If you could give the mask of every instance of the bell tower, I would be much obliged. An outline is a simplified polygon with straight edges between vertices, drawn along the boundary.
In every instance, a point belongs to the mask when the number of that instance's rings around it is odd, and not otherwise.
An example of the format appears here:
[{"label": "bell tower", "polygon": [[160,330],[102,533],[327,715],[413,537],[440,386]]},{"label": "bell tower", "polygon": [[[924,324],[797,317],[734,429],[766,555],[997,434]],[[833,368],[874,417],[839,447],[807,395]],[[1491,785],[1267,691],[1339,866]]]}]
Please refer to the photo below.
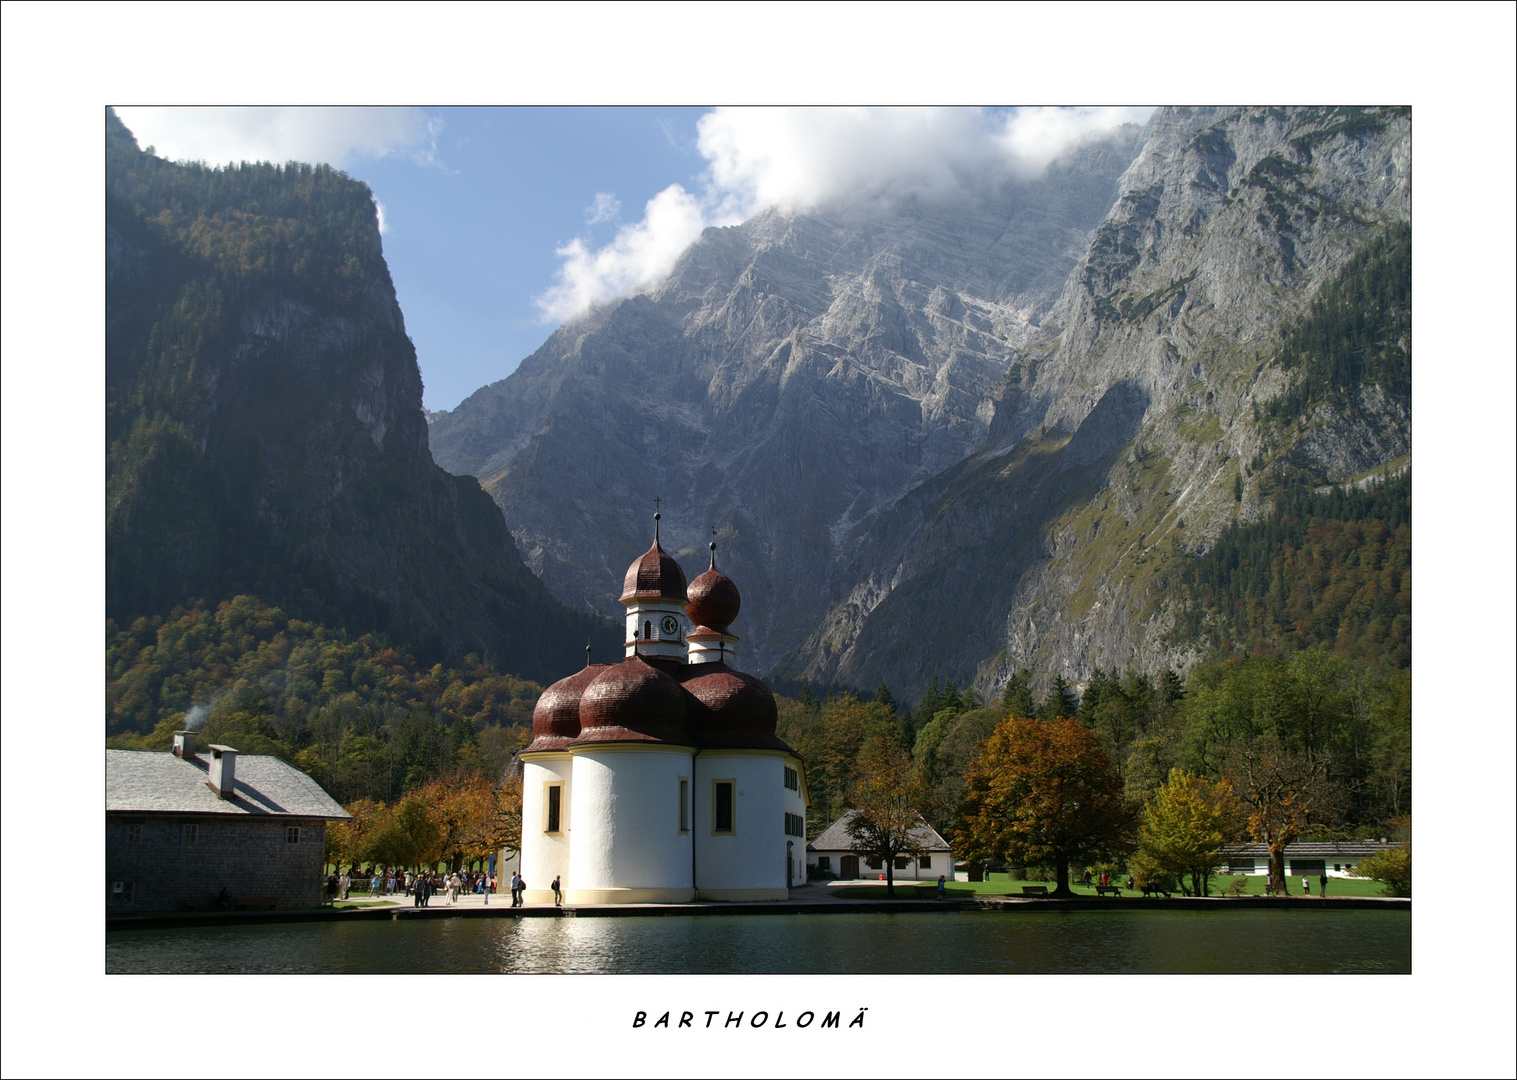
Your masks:
[{"label": "bell tower", "polygon": [[655,535],[652,547],[628,567],[620,602],[627,608],[625,657],[659,658],[685,663],[686,655],[684,608],[687,602],[687,583],[683,572],[674,558],[662,549],[659,536],[661,513],[656,510],[654,517]]}]

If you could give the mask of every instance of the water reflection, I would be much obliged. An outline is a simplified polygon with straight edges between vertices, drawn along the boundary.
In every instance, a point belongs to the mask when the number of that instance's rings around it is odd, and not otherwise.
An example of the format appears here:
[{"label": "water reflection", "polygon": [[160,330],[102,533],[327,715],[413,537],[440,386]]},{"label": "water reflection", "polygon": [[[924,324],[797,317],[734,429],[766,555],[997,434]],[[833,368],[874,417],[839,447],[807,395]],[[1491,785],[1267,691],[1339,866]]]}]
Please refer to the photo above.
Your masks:
[{"label": "water reflection", "polygon": [[731,916],[410,920],[113,932],[106,935],[106,970],[111,973],[786,973],[796,974],[1001,973],[1115,973],[1410,972],[1412,919],[1407,911],[1294,912],[1266,910],[1219,912],[1177,911]]}]

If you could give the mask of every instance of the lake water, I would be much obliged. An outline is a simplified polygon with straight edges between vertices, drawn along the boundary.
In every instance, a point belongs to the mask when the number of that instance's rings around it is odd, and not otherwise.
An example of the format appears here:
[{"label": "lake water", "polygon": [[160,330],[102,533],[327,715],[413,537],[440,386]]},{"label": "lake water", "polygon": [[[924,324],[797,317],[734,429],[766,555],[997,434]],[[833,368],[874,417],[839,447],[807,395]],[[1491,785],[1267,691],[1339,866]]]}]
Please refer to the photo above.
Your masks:
[{"label": "lake water", "polygon": [[336,922],[108,932],[105,969],[109,973],[452,973],[779,974],[1298,973],[1408,973],[1412,970],[1410,911],[1284,911],[1081,911],[785,915],[455,919]]}]

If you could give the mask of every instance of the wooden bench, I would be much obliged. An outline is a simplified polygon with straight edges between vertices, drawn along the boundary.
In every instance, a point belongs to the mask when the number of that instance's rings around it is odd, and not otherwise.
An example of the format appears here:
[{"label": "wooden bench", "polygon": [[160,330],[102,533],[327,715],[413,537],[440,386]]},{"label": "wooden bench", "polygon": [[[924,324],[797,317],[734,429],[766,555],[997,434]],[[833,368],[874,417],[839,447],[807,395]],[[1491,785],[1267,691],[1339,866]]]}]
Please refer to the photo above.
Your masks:
[{"label": "wooden bench", "polygon": [[1033,886],[1023,886],[1021,889],[1021,895],[1028,896],[1048,896],[1048,890],[1046,886],[1042,885],[1035,885]]},{"label": "wooden bench", "polygon": [[1122,896],[1122,887],[1117,885],[1098,885],[1094,886],[1098,897],[1110,894],[1118,896]]}]

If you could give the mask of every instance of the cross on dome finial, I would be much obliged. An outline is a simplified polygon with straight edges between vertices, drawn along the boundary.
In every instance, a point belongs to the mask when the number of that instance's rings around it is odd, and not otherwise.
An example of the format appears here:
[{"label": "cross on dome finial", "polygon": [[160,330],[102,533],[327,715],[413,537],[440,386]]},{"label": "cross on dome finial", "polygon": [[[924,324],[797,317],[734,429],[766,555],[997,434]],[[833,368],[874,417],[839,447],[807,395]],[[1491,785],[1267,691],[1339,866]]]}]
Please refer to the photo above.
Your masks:
[{"label": "cross on dome finial", "polygon": [[715,539],[716,535],[716,531],[714,527],[711,528],[712,539],[708,545],[711,553],[710,558],[710,569],[715,570],[715,558],[716,544]]},{"label": "cross on dome finial", "polygon": [[661,512],[660,507],[661,501],[661,497],[655,497],[655,513],[654,517],[655,525],[655,543],[659,542],[659,523],[661,519]]}]

